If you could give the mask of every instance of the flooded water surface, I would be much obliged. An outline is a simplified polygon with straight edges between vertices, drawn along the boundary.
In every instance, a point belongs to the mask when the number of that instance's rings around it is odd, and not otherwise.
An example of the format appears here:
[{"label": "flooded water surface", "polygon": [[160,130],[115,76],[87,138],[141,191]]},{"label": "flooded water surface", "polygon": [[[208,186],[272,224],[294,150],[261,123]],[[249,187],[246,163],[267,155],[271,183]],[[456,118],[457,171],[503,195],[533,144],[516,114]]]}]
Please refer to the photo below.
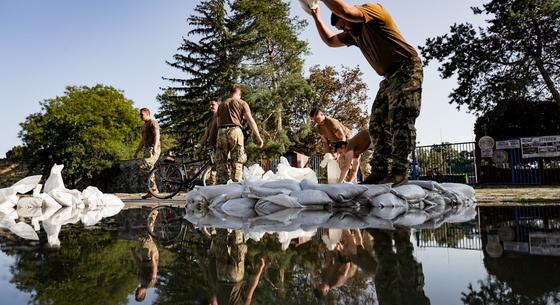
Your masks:
[{"label": "flooded water surface", "polygon": [[[349,209],[338,211],[326,210],[277,215],[275,219],[254,219],[249,223],[201,211],[187,211],[177,208],[125,208],[119,213],[88,224],[76,221],[62,225],[55,236],[41,228],[38,241],[25,240],[4,229],[0,229],[0,304],[243,304],[378,304],[382,305],[425,304],[560,304],[560,206],[512,207],[479,207],[466,222],[462,210],[446,215],[445,219],[415,223],[415,214],[399,225],[382,221],[393,212],[390,208],[379,210]],[[25,217],[18,220],[31,223]]]}]

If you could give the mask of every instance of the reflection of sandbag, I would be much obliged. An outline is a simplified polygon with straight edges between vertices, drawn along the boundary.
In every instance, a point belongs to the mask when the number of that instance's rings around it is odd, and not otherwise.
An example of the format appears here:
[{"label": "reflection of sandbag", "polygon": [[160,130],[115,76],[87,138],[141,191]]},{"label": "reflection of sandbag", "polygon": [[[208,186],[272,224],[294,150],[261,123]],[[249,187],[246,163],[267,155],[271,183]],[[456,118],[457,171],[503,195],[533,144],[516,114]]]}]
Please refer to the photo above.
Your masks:
[{"label": "reflection of sandbag", "polygon": [[99,209],[93,209],[87,208],[89,209],[84,210],[80,216],[80,220],[84,226],[92,226],[96,224],[100,221],[101,221],[103,217],[103,212]]},{"label": "reflection of sandbag", "polygon": [[318,190],[303,190],[299,191],[291,192],[290,197],[294,198],[299,203],[304,206],[310,206],[315,205],[319,206],[328,205],[332,204],[332,200],[325,192]]},{"label": "reflection of sandbag", "polygon": [[351,213],[345,212],[338,212],[331,217],[326,223],[326,227],[333,228],[347,229],[350,228],[357,229],[367,227],[367,223],[366,223],[359,217]]},{"label": "reflection of sandbag", "polygon": [[29,240],[39,240],[39,238],[32,226],[23,222],[19,222],[9,228],[10,231],[20,237]]},{"label": "reflection of sandbag", "polygon": [[325,168],[326,166],[327,172],[327,178],[328,184],[335,184],[337,183],[341,173],[341,171],[337,161],[335,160],[333,155],[329,153],[326,153],[323,158],[322,162],[320,163],[320,167]]},{"label": "reflection of sandbag", "polygon": [[333,251],[338,243],[340,242],[342,234],[342,230],[338,229],[328,229],[322,234],[321,239],[324,243],[329,251]]},{"label": "reflection of sandbag", "polygon": [[112,205],[105,206],[101,208],[102,216],[104,218],[111,217],[117,214],[124,208],[124,204],[122,205]]},{"label": "reflection of sandbag", "polygon": [[422,224],[428,220],[429,216],[425,211],[414,209],[410,209],[404,214],[398,217],[394,222],[395,225],[403,226],[408,227],[414,226]]},{"label": "reflection of sandbag", "polygon": [[392,230],[395,228],[390,220],[380,218],[370,213],[367,215],[362,217],[362,221],[366,223],[367,228],[381,229],[388,230]]},{"label": "reflection of sandbag", "polygon": [[18,216],[23,217],[37,217],[42,215],[42,204],[43,200],[41,198],[31,197],[23,197],[18,200],[17,206],[17,210]]},{"label": "reflection of sandbag", "polygon": [[290,244],[291,240],[302,237],[313,237],[316,233],[316,231],[312,231],[308,232],[300,229],[299,230],[288,232],[278,232],[277,235],[278,239],[282,246],[281,247],[282,250],[287,250]]},{"label": "reflection of sandbag", "polygon": [[477,214],[476,209],[475,207],[470,206],[468,207],[464,207],[460,208],[457,212],[451,215],[446,218],[446,222],[451,223],[460,223],[464,222],[469,221],[475,218]]},{"label": "reflection of sandbag", "polygon": [[17,212],[13,209],[9,210],[3,211],[5,212],[0,211],[0,229],[8,229],[17,223],[15,221],[18,217]]},{"label": "reflection of sandbag", "polygon": [[386,193],[375,197],[371,198],[369,202],[374,207],[395,207],[408,206],[406,201],[403,199],[391,193]]},{"label": "reflection of sandbag", "polygon": [[426,193],[422,187],[416,185],[410,184],[406,184],[408,185],[402,185],[394,188],[390,191],[394,194],[410,203],[419,202],[423,200],[426,196]]},{"label": "reflection of sandbag", "polygon": [[383,219],[390,220],[394,219],[408,210],[408,206],[403,206],[399,207],[395,207],[393,208],[387,207],[386,208],[376,207],[371,209],[369,215],[377,217]]},{"label": "reflection of sandbag", "polygon": [[455,183],[442,183],[441,186],[446,190],[450,190],[450,189],[460,194],[466,199],[471,199],[475,198],[475,190],[471,186],[463,184]]},{"label": "reflection of sandbag", "polygon": [[54,223],[49,221],[44,221],[43,223],[43,227],[47,235],[47,241],[49,246],[52,247],[59,247],[60,245],[59,235],[62,225],[58,223]]},{"label": "reflection of sandbag", "polygon": [[3,188],[5,189],[0,189],[0,211],[4,210],[8,210],[12,208],[17,203],[18,199],[18,197],[16,191],[11,188]]},{"label": "reflection of sandbag", "polygon": [[325,223],[332,217],[332,212],[324,210],[303,210],[292,222],[300,224],[301,228],[308,231],[322,227],[324,227]]},{"label": "reflection of sandbag", "polygon": [[240,198],[236,199],[229,200],[225,202],[220,206],[220,210],[226,214],[230,216],[238,217],[249,218],[256,216],[254,208],[256,201],[255,199],[247,198]]},{"label": "reflection of sandbag", "polygon": [[63,190],[65,187],[63,181],[61,172],[64,167],[64,165],[59,165],[55,164],[51,169],[50,174],[44,185],[43,191],[46,193],[50,193],[52,191],[56,189],[62,188]]},{"label": "reflection of sandbag", "polygon": [[36,196],[36,197],[41,198],[43,202],[43,207],[50,208],[60,208],[61,206],[56,200],[49,195],[44,193],[41,193]]},{"label": "reflection of sandbag", "polygon": [[92,208],[103,205],[103,203],[102,198],[103,194],[99,189],[95,187],[89,186],[82,193],[84,202],[87,207]]}]

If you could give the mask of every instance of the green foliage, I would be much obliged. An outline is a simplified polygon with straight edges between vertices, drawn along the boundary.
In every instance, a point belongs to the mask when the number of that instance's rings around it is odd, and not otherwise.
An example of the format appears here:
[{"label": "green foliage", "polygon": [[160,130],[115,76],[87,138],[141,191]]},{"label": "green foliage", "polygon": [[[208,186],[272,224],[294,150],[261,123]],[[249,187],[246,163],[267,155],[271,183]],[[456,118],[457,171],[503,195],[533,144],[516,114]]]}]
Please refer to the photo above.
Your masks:
[{"label": "green foliage", "polygon": [[497,140],[503,140],[525,137],[556,135],[560,134],[560,122],[558,119],[560,116],[560,112],[554,103],[549,102],[535,103],[520,100],[514,102],[499,104],[493,109],[478,118],[475,124],[474,131],[477,140],[483,136],[487,135],[491,136]]},{"label": "green foliage", "polygon": [[6,159],[11,160],[9,161],[15,162],[24,160],[28,153],[25,148],[25,147],[18,145],[16,146],[15,146],[6,153]]},{"label": "green foliage", "polygon": [[439,69],[443,78],[457,77],[458,86],[450,93],[450,102],[467,108],[475,112],[486,112],[499,103],[506,103],[518,100],[531,101],[555,101],[560,108],[560,95],[557,90],[560,79],[560,0],[491,0],[486,4],[472,9],[475,14],[484,14],[488,16],[488,27],[476,29],[472,24],[467,23],[451,25],[450,33],[427,40],[425,46],[419,47],[427,63],[431,60],[438,60],[442,65]]},{"label": "green foliage", "polygon": [[65,164],[64,175],[65,179],[72,187],[83,186],[91,182],[94,177],[103,171],[112,167],[115,162],[129,158],[134,150],[140,136],[141,124],[137,112],[132,105],[132,101],[125,98],[122,92],[112,87],[101,85],[97,85],[93,87],[81,86],[71,86],[67,87],[64,95],[42,101],[42,112],[31,114],[21,125],[20,137],[29,156],[44,173],[48,173],[53,164]]}]

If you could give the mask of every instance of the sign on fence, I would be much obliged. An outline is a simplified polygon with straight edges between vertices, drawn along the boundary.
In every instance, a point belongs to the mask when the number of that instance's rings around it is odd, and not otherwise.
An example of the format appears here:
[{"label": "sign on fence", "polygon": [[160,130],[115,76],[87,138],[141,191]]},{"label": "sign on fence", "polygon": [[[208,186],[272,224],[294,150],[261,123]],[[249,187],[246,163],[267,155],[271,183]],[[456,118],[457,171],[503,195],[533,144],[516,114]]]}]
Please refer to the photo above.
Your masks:
[{"label": "sign on fence", "polygon": [[512,149],[517,149],[521,148],[520,142],[519,139],[516,139],[512,140],[496,141],[496,148],[497,150]]},{"label": "sign on fence", "polygon": [[545,137],[521,138],[522,157],[525,158],[548,157],[560,157],[560,136],[547,136]]}]

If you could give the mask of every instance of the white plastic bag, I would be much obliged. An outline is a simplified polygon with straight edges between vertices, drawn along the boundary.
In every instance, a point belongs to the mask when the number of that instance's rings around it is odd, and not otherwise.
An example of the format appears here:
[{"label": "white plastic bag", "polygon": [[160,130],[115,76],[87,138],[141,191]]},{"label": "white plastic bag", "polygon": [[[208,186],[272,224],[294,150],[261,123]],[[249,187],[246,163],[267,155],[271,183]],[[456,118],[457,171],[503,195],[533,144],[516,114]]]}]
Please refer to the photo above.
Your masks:
[{"label": "white plastic bag", "polygon": [[316,0],[299,0],[299,2],[302,8],[306,13],[311,14],[312,14],[312,10],[317,8],[319,4],[317,3],[320,1]]},{"label": "white plastic bag", "polygon": [[35,176],[30,176],[23,179],[22,179],[14,184],[11,188],[17,192],[15,193],[23,194],[27,193],[31,191],[36,188],[39,183],[42,176],[41,175],[37,175]]},{"label": "white plastic bag", "polygon": [[46,193],[50,193],[52,191],[56,189],[62,188],[63,189],[65,188],[62,177],[62,170],[64,167],[64,165],[59,165],[55,164],[51,169],[50,174],[46,181],[44,185],[43,191]]},{"label": "white plastic bag", "polygon": [[297,181],[301,181],[307,179],[316,183],[318,182],[315,172],[310,168],[295,168],[290,166],[289,163],[285,157],[281,157],[278,166],[277,173],[277,177],[281,177],[284,179],[292,179]]},{"label": "white plastic bag", "polygon": [[331,153],[326,153],[323,158],[323,159],[320,164],[320,167],[325,168],[326,168],[327,172],[327,183],[330,184],[335,184],[337,183],[341,173],[341,170],[337,161]]}]

